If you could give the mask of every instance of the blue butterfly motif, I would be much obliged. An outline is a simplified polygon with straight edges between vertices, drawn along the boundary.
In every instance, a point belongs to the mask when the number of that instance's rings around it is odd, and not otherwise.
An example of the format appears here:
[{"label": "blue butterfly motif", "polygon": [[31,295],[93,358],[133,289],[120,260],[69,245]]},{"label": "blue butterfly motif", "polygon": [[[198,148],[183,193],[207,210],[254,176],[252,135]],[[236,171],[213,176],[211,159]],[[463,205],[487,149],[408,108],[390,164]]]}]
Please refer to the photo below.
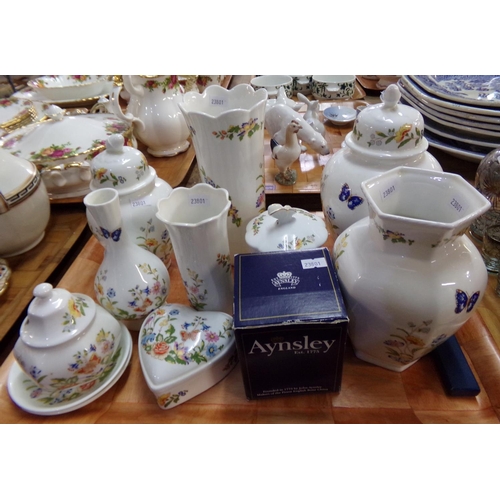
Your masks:
[{"label": "blue butterfly motif", "polygon": [[467,293],[462,290],[458,289],[457,288],[455,297],[456,299],[456,304],[455,313],[459,313],[466,309],[466,312],[470,312],[473,308],[477,301],[481,293],[478,291],[474,293],[469,297]]},{"label": "blue butterfly motif", "polygon": [[102,227],[100,227],[103,236],[107,239],[112,238],[112,240],[116,242],[119,241],[121,234],[121,228],[116,229],[116,230],[111,233],[106,229]]},{"label": "blue butterfly motif", "polygon": [[339,196],[339,200],[343,202],[347,200],[347,205],[350,210],[354,210],[357,207],[362,204],[364,200],[359,196],[351,195],[351,190],[348,184],[346,182],[342,187]]}]

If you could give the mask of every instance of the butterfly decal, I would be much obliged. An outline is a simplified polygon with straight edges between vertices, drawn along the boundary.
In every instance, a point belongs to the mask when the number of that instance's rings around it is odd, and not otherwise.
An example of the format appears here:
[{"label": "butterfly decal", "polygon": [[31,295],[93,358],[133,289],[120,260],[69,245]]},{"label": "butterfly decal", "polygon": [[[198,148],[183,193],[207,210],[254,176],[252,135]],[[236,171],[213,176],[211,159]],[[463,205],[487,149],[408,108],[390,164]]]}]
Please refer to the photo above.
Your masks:
[{"label": "butterfly decal", "polygon": [[348,184],[345,182],[341,188],[341,191],[339,195],[339,200],[343,202],[347,201],[347,205],[350,210],[353,210],[364,202],[363,198],[359,196],[353,195],[351,194],[351,190]]},{"label": "butterfly decal", "polygon": [[456,304],[455,313],[459,313],[466,309],[466,312],[471,312],[478,299],[481,293],[478,291],[474,293],[469,297],[467,293],[460,289],[457,289],[455,294]]},{"label": "butterfly decal", "polygon": [[103,236],[107,239],[112,238],[112,240],[116,242],[119,241],[121,235],[122,229],[120,228],[117,229],[111,233],[106,229],[102,227],[100,227]]},{"label": "butterfly decal", "polygon": [[198,330],[194,330],[190,332],[186,331],[187,330],[182,330],[180,333],[183,341],[189,340],[196,341],[200,333],[200,331]]}]

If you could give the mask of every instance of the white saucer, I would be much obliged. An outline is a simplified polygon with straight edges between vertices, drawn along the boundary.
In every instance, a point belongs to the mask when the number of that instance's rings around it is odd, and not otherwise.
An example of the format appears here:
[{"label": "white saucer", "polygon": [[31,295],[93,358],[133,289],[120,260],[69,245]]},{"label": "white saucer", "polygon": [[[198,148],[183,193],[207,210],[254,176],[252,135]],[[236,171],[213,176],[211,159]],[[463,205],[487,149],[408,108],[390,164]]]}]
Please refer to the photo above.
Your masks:
[{"label": "white saucer", "polygon": [[355,120],[356,116],[356,110],[352,108],[345,106],[331,106],[324,109],[323,112],[324,117],[333,123],[338,124],[346,124],[351,122]]},{"label": "white saucer", "polygon": [[118,380],[124,372],[128,365],[131,358],[133,345],[131,335],[126,327],[122,324],[121,349],[120,356],[115,367],[108,377],[102,382],[91,389],[82,397],[71,400],[65,400],[50,406],[30,397],[31,388],[28,391],[24,381],[28,380],[28,376],[23,372],[18,363],[14,361],[9,373],[7,386],[9,395],[16,405],[22,409],[30,413],[44,416],[64,414],[81,408],[92,402],[109,390]]}]

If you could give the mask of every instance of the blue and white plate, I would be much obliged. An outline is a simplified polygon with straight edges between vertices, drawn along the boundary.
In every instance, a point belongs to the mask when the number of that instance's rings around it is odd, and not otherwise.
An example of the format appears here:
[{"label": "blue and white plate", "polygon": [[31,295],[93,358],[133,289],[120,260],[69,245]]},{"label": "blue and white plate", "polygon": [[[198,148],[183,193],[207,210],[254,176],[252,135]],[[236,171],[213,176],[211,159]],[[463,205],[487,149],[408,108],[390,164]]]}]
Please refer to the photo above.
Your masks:
[{"label": "blue and white plate", "polygon": [[351,122],[355,120],[356,116],[356,110],[352,108],[345,106],[331,106],[324,109],[323,112],[324,117],[333,123],[338,124],[346,124]]},{"label": "blue and white plate", "polygon": [[478,106],[484,106],[500,108],[500,75],[410,75],[411,79],[428,92],[445,100],[463,103]]}]

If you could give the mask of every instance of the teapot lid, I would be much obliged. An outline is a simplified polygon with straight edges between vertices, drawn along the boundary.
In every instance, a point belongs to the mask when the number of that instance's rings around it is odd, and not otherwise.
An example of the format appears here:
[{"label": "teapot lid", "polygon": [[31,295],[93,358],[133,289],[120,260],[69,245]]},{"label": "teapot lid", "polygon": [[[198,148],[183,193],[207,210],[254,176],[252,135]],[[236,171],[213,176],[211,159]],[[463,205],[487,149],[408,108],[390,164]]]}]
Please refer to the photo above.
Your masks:
[{"label": "teapot lid", "polygon": [[420,112],[414,108],[400,103],[401,93],[397,84],[390,84],[381,95],[382,103],[368,106],[359,113],[354,124],[353,131],[348,134],[345,141],[348,147],[360,153],[375,157],[406,158],[423,153],[428,147],[428,142],[424,135],[424,119]]},{"label": "teapot lid", "polygon": [[123,135],[119,134],[113,134],[106,141],[106,149],[93,158],[91,162],[92,179],[90,183],[91,190],[107,187],[116,189],[120,195],[128,194],[142,187],[156,177],[156,173],[153,168],[149,166],[146,158],[142,152],[135,148],[124,145],[125,141]]},{"label": "teapot lid", "polygon": [[288,205],[283,206],[277,203],[269,206],[267,211],[256,217],[249,222],[246,228],[245,238],[248,245],[259,252],[264,252],[284,250],[296,250],[317,248],[323,245],[328,237],[326,226],[322,219],[311,213],[299,208],[293,208]]},{"label": "teapot lid", "polygon": [[0,149],[0,193],[9,205],[19,201],[30,194],[33,188],[37,186],[41,178],[37,168],[33,163],[25,159],[17,157],[1,148]]},{"label": "teapot lid", "polygon": [[29,305],[27,315],[20,328],[20,338],[26,344],[33,347],[46,347],[58,345],[80,334],[90,325],[96,314],[96,305],[92,299],[86,295],[80,294],[72,294],[63,288],[53,288],[50,283],[41,283],[36,286],[33,292],[34,298]]}]

